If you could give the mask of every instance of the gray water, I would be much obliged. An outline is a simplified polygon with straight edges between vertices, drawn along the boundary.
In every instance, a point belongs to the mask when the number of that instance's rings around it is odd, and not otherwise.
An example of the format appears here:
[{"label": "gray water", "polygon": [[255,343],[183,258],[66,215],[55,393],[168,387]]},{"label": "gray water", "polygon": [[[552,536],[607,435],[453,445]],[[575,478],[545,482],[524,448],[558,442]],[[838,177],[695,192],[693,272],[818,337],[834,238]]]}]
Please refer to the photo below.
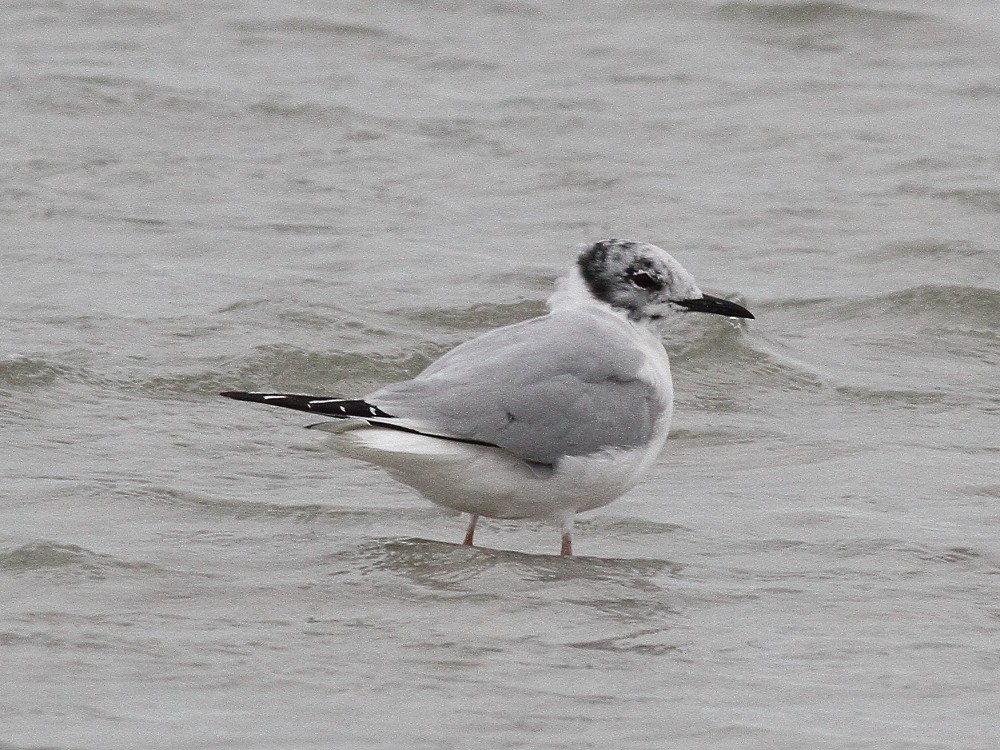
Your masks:
[{"label": "gray water", "polygon": [[[833,2],[293,2],[6,2],[1,51],[0,358],[0,748],[891,748],[975,750],[1000,747],[1000,470],[1000,272],[1000,19],[995,2],[914,0]],[[217,390],[254,387],[355,396],[411,374],[475,333],[534,315],[581,243],[616,236],[650,240],[672,251],[708,291],[742,300],[758,315],[746,328],[699,316],[663,333],[675,370],[676,418],[666,453],[638,489],[578,523],[575,559],[556,558],[557,531],[541,523],[483,521],[476,550],[459,547],[465,520],[418,498],[377,470],[334,455],[301,415],[222,400]]]}]

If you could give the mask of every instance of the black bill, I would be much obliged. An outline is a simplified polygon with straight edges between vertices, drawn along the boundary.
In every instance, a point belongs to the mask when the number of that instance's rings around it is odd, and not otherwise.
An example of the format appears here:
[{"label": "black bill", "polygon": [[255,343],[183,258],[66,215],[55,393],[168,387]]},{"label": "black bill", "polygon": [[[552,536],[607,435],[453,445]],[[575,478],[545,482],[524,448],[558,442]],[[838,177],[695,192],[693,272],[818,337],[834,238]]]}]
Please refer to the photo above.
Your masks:
[{"label": "black bill", "polygon": [[676,301],[675,304],[680,305],[690,311],[716,314],[738,318],[754,319],[754,315],[744,307],[731,301],[705,294],[700,298]]}]

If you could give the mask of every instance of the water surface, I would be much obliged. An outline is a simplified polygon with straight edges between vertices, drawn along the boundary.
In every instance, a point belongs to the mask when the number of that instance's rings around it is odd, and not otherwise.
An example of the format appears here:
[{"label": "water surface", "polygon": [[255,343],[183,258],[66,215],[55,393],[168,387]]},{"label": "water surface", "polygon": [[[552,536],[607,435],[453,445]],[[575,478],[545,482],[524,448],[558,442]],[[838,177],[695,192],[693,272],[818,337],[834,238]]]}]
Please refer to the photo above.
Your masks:
[{"label": "water surface", "polygon": [[[4,268],[0,398],[0,585],[1,747],[6,748],[833,748],[985,750],[996,747],[1000,567],[997,224],[1000,219],[1000,29],[992,2],[615,2],[163,3],[113,1],[97,4],[15,2],[5,9],[0,253]],[[702,317],[664,332],[676,379],[676,418],[666,453],[640,488],[578,523],[575,559],[556,558],[557,531],[540,523],[483,522],[479,550],[459,547],[464,519],[422,501],[375,469],[334,456],[300,416],[220,400],[218,390],[249,387],[356,395],[410,375],[473,334],[535,315],[581,243],[614,236],[651,240],[673,252],[707,290],[743,300],[758,316],[748,327]]]}]

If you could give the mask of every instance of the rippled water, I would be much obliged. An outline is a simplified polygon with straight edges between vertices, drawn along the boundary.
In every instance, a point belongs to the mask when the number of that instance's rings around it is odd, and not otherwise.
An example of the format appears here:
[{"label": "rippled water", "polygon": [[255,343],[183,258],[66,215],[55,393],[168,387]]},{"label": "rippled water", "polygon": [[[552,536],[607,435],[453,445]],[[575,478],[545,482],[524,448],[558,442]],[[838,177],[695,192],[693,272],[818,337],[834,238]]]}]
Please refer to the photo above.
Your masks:
[{"label": "rippled water", "polygon": [[[998,221],[1000,217],[1000,28],[994,2],[622,2],[108,3],[13,2],[4,7],[0,221],[4,331],[0,361],[3,500],[0,506],[0,748],[218,747],[843,748],[995,749],[1000,666],[1000,446]],[[464,520],[415,497],[374,469],[334,456],[297,415],[222,401],[216,391],[244,386],[357,395],[411,374],[474,333],[535,315],[578,244],[611,236],[632,236],[668,247],[708,290],[739,297],[758,317],[744,329],[721,320],[690,320],[664,333],[673,363],[678,408],[667,452],[640,488],[579,522],[576,559],[558,559],[555,529],[526,522],[483,522],[479,550],[459,547]]]}]

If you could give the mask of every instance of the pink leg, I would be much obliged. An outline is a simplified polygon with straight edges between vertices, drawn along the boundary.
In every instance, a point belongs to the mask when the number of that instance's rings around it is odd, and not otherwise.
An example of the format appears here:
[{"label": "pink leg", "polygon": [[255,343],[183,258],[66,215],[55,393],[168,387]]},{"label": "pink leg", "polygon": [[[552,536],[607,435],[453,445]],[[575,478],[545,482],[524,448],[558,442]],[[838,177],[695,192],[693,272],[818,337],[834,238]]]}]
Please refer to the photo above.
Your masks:
[{"label": "pink leg", "polygon": [[478,514],[470,514],[470,521],[463,541],[463,545],[468,546],[473,546],[473,541],[475,529],[479,518]]},{"label": "pink leg", "polygon": [[561,539],[561,544],[560,555],[566,557],[573,556],[572,547],[572,536],[570,531],[563,531]]},{"label": "pink leg", "polygon": [[566,557],[572,556],[572,542],[573,516],[562,520],[561,527],[562,533],[560,555]]}]

